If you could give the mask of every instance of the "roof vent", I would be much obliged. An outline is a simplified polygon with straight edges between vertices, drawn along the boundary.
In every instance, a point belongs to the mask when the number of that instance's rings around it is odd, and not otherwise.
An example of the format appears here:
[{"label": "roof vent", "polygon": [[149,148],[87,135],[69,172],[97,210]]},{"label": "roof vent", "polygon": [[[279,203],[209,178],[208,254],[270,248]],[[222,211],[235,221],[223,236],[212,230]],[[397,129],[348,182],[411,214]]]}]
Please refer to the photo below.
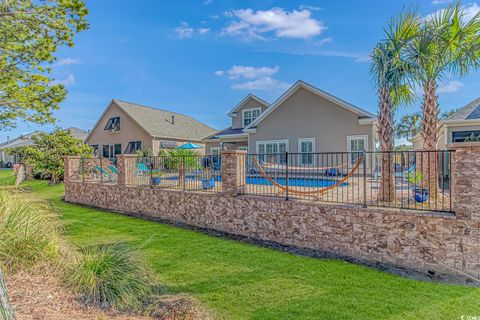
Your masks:
[{"label": "roof vent", "polygon": [[171,123],[174,124],[175,122],[175,117],[173,114],[171,117]]}]

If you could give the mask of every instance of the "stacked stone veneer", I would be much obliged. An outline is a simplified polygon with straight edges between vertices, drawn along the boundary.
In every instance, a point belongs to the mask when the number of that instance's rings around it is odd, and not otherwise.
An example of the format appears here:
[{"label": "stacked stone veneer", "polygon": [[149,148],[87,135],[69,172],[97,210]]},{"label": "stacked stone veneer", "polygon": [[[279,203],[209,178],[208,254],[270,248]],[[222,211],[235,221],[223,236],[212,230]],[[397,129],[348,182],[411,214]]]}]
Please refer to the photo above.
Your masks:
[{"label": "stacked stone veneer", "polygon": [[312,249],[361,260],[407,268],[422,272],[432,271],[442,274],[468,275],[480,278],[479,249],[480,193],[480,145],[472,147],[451,146],[456,149],[454,180],[454,189],[456,214],[431,213],[394,209],[370,208],[302,201],[286,201],[282,199],[237,195],[242,186],[238,174],[241,161],[235,160],[245,155],[236,151],[222,154],[223,193],[186,192],[141,186],[131,186],[119,182],[117,186],[67,181],[65,185],[65,200],[121,212],[133,213],[163,219],[302,248]]}]

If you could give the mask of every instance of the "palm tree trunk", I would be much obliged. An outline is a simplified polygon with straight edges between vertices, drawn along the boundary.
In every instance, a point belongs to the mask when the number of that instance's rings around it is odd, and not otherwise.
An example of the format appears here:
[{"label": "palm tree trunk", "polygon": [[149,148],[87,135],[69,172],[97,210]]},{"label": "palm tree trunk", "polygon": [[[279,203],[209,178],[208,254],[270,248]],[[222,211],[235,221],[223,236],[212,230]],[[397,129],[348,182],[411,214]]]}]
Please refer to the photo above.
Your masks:
[{"label": "palm tree trunk", "polygon": [[14,310],[13,309],[10,303],[4,278],[2,270],[0,268],[0,319],[9,320],[14,320],[16,319]]},{"label": "palm tree trunk", "polygon": [[421,166],[423,175],[422,188],[430,189],[429,190],[431,200],[436,200],[437,184],[436,154],[433,151],[437,150],[437,145],[440,127],[439,122],[439,112],[438,97],[436,93],[438,85],[435,80],[429,80],[424,87],[424,96],[422,108],[423,118],[421,128],[421,134],[424,141],[424,150],[430,152],[423,154]]},{"label": "palm tree trunk", "polygon": [[380,109],[378,130],[382,154],[380,158],[381,164],[381,175],[379,192],[378,196],[380,201],[384,201],[390,203],[395,201],[395,186],[393,164],[391,155],[389,152],[393,150],[394,144],[393,108],[390,99],[390,93],[387,87],[381,88],[379,93],[380,97]]}]

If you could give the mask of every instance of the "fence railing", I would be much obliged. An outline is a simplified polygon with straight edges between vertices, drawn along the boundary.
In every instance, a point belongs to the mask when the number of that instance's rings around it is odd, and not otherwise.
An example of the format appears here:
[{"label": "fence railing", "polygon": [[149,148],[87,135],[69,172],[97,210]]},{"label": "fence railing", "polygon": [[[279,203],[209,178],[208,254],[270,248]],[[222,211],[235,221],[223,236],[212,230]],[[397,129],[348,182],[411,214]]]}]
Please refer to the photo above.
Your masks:
[{"label": "fence railing", "polygon": [[165,156],[143,157],[136,157],[128,158],[125,164],[125,169],[128,185],[138,185],[176,189],[188,191],[194,191],[217,192],[221,191],[220,156],[211,156],[190,155],[186,156]]},{"label": "fence railing", "polygon": [[[241,167],[239,168],[242,194],[278,197],[286,199],[300,199],[357,205],[402,208],[446,212],[452,212],[452,195],[451,184],[453,151],[409,151],[369,152],[304,153],[246,154],[239,154]],[[124,184],[134,186],[147,186],[191,191],[222,192],[221,156],[215,155],[183,156],[128,157],[123,160]],[[69,179],[83,182],[113,184],[117,184],[118,172],[116,160],[100,158],[76,159],[73,164]]]},{"label": "fence railing", "polygon": [[348,152],[314,153],[250,154],[245,156],[244,166],[245,182],[244,194],[280,197],[287,199],[301,199],[369,206],[389,207],[448,212],[452,212],[451,181],[451,151],[393,151],[391,152]]}]

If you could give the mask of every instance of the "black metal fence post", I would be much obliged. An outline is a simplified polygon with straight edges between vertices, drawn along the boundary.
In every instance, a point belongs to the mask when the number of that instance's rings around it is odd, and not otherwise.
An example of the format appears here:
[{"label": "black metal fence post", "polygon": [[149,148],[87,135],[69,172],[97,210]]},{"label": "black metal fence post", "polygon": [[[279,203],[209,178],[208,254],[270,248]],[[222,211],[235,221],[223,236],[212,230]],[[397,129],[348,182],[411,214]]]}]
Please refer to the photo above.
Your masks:
[{"label": "black metal fence post", "polygon": [[182,181],[183,179],[182,184],[183,182],[182,187],[183,191],[187,190],[186,189],[186,160],[185,156],[181,157],[183,158],[182,173]]},{"label": "black metal fence post", "polygon": [[81,158],[81,168],[82,180],[83,184],[85,181],[85,177],[84,162],[84,158]]},{"label": "black metal fence post", "polygon": [[100,183],[103,184],[103,174],[102,172],[103,168],[102,161],[103,163],[102,158],[98,158],[100,159]]},{"label": "black metal fence post", "polygon": [[363,191],[363,207],[366,208],[367,206],[367,170],[366,165],[367,167],[366,154],[366,150],[363,150]]},{"label": "black metal fence post", "polygon": [[285,154],[286,158],[286,191],[286,199],[284,200],[288,201],[289,199],[289,157],[288,150]]},{"label": "black metal fence post", "polygon": [[150,171],[150,186],[153,187],[153,165],[154,167],[153,162],[153,158],[151,155],[150,160],[150,165],[149,163]]}]

